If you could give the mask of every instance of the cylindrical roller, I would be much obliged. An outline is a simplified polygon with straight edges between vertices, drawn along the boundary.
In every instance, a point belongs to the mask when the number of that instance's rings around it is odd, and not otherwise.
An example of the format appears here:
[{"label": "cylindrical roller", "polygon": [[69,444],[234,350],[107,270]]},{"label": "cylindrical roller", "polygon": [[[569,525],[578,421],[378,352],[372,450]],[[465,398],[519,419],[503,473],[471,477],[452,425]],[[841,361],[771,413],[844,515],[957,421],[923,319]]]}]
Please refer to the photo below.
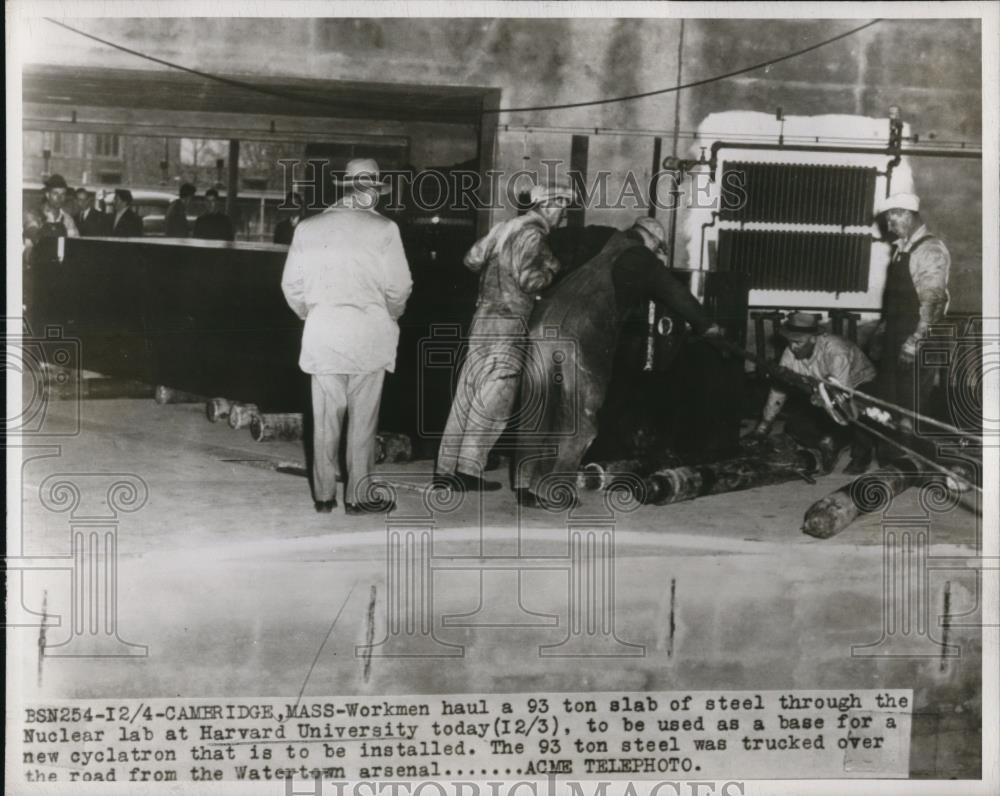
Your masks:
[{"label": "cylindrical roller", "polygon": [[154,390],[151,385],[135,380],[110,377],[106,378],[90,378],[77,381],[75,375],[63,380],[52,379],[46,384],[47,396],[54,400],[97,399],[148,398],[153,396]]},{"label": "cylindrical roller", "polygon": [[800,449],[790,455],[775,459],[760,457],[744,457],[710,464],[662,469],[650,474],[646,481],[645,502],[660,505],[681,502],[699,497],[736,491],[780,483],[821,472],[823,468],[823,458],[819,451]]},{"label": "cylindrical roller", "polygon": [[279,414],[256,414],[252,416],[249,424],[251,435],[256,442],[264,442],[278,440],[290,441],[301,440],[303,436],[303,415],[298,413],[281,413]]},{"label": "cylindrical roller", "polygon": [[206,415],[209,421],[214,423],[220,420],[228,418],[232,407],[232,403],[228,399],[220,397],[210,399],[206,403]]},{"label": "cylindrical roller", "polygon": [[165,385],[156,385],[154,398],[157,404],[200,403],[207,401],[205,397],[173,388]]},{"label": "cylindrical roller", "polygon": [[801,532],[816,538],[827,539],[841,532],[861,515],[885,509],[894,497],[917,483],[919,478],[915,476],[916,467],[907,461],[894,463],[858,477],[851,482],[816,502],[806,511]]},{"label": "cylindrical roller", "polygon": [[259,414],[259,409],[256,404],[233,403],[230,409],[228,420],[229,428],[237,429],[249,426],[251,421],[254,416]]},{"label": "cylindrical roller", "polygon": [[376,463],[398,463],[413,461],[413,447],[411,437],[406,434],[391,432],[379,432],[376,437]]},{"label": "cylindrical roller", "polygon": [[654,467],[637,459],[627,459],[614,461],[592,462],[583,465],[577,476],[577,487],[586,490],[606,490],[623,477],[647,475]]}]

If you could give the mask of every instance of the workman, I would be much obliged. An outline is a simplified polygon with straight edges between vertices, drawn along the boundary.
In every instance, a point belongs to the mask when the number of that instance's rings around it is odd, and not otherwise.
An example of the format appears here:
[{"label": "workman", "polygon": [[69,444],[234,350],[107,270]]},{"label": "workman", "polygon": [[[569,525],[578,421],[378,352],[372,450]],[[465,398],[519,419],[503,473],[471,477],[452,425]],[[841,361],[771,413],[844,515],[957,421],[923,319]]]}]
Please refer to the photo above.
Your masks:
[{"label": "workman", "polygon": [[25,210],[23,220],[23,239],[26,250],[26,257],[30,258],[31,251],[41,240],[65,237],[79,237],[78,229],[73,218],[65,209],[69,189],[65,179],[59,174],[53,174],[45,180],[42,203],[36,208]]},{"label": "workman", "polygon": [[[856,344],[844,338],[825,332],[820,325],[820,315],[796,311],[778,330],[788,343],[778,364],[799,375],[814,379],[833,380],[842,385],[868,393],[873,391],[876,368]],[[847,444],[851,444],[851,459],[843,471],[848,474],[859,474],[868,470],[872,457],[872,445],[869,436],[858,427],[839,426],[825,410],[822,398],[814,390],[808,404],[795,400],[786,411],[786,432],[799,443],[811,447],[827,448],[832,461]],[[775,381],[766,400],[760,421],[748,437],[752,440],[767,438],[775,421],[786,405],[788,393],[785,387]]]},{"label": "workman", "polygon": [[525,214],[498,224],[472,247],[463,260],[467,268],[480,274],[479,297],[471,325],[468,348],[438,454],[436,471],[439,483],[471,490],[493,491],[501,488],[501,483],[482,479],[488,455],[510,420],[518,394],[527,336],[528,322],[538,293],[551,283],[560,265],[545,242],[550,231],[559,225],[574,197],[572,188],[564,184],[535,185],[530,192],[531,207]]},{"label": "workman", "polygon": [[[907,409],[925,412],[935,377],[935,370],[915,362],[919,341],[927,336],[931,325],[940,322],[944,316],[949,302],[948,281],[951,259],[946,245],[929,231],[919,212],[920,198],[912,193],[897,193],[879,202],[877,212],[889,233],[893,236],[892,253],[883,294],[882,319],[876,334],[882,345],[878,389],[881,398]],[[901,422],[904,428],[911,425],[908,417]]]},{"label": "workman", "polygon": [[[570,488],[581,461],[598,432],[597,415],[603,404],[610,381],[619,334],[628,309],[652,300],[663,302],[669,311],[689,323],[697,334],[718,335],[721,331],[694,297],[656,255],[666,251],[666,238],[662,225],[651,217],[640,217],[628,231],[613,230],[597,254],[563,278],[540,300],[530,319],[530,341],[521,398],[523,422],[518,430],[518,453],[515,469],[515,488],[520,505],[532,508],[553,508],[563,504],[549,497],[552,490]],[[584,227],[582,239],[599,240],[600,227],[590,232]]]}]

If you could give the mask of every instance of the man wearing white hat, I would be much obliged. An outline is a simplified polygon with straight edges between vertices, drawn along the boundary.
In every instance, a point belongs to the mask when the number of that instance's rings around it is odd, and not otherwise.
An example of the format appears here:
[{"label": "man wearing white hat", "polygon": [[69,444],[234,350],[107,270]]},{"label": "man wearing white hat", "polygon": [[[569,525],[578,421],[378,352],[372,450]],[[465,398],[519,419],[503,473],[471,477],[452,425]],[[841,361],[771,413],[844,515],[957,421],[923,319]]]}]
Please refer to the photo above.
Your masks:
[{"label": "man wearing white hat", "polygon": [[511,419],[519,389],[529,317],[537,294],[551,283],[560,265],[546,244],[546,237],[561,221],[574,196],[572,188],[565,185],[535,185],[530,192],[531,208],[527,213],[499,224],[473,246],[464,258],[465,265],[481,277],[476,311],[471,323],[469,344],[439,451],[436,470],[438,476],[454,476],[463,489],[492,491],[501,488],[500,482],[484,480],[482,476],[490,452]]},{"label": "man wearing white hat", "polygon": [[877,205],[877,213],[884,218],[886,228],[895,239],[883,296],[883,311],[880,329],[883,335],[882,354],[878,385],[883,398],[910,409],[918,409],[924,405],[933,385],[934,371],[922,367],[915,375],[914,364],[918,342],[927,335],[931,325],[940,321],[946,311],[949,299],[947,288],[950,265],[950,255],[944,243],[930,233],[919,212],[920,199],[912,193],[898,193],[885,198]]},{"label": "man wearing white hat", "polygon": [[289,305],[305,323],[299,364],[303,371],[311,374],[314,427],[312,475],[315,509],[326,514],[336,506],[339,446],[346,412],[347,420],[347,476],[344,501],[347,514],[392,511],[394,503],[378,496],[368,479],[375,462],[375,437],[385,371],[394,371],[399,333],[397,322],[413,287],[397,224],[375,212],[378,198],[390,188],[379,180],[377,162],[371,159],[352,159],[347,165],[344,176],[338,183],[345,191],[344,198],[320,214],[299,222],[292,241],[282,277],[282,288]]}]

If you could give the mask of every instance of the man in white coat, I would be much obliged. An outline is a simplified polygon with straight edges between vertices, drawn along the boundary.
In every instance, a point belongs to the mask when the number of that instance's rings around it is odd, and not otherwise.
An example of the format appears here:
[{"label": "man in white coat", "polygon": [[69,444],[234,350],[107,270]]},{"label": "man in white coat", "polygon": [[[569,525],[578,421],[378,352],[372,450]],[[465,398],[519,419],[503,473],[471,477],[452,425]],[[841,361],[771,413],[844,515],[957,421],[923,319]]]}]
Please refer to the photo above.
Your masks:
[{"label": "man in white coat", "polygon": [[368,477],[374,468],[377,422],[385,371],[394,371],[399,334],[398,323],[413,285],[397,225],[376,211],[378,196],[390,190],[379,180],[377,163],[370,158],[349,161],[341,182],[346,195],[331,208],[299,223],[285,264],[281,286],[289,306],[305,321],[299,365],[311,377],[314,427],[313,488],[316,511],[326,513],[335,508],[339,448],[346,412],[347,426],[347,476],[344,497],[347,514],[392,511],[394,502],[377,495]]}]

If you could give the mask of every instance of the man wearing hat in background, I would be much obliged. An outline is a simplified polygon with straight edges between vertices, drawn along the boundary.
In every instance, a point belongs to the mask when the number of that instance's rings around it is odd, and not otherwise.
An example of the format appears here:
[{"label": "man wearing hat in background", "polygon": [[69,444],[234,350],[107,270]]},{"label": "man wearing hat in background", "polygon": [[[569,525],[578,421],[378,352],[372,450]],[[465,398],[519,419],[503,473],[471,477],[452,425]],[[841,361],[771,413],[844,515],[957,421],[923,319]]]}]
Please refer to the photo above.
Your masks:
[{"label": "man wearing hat in background", "polygon": [[529,319],[538,293],[551,283],[560,265],[546,244],[548,233],[559,225],[574,197],[573,189],[565,184],[535,185],[530,191],[531,209],[525,214],[498,224],[472,247],[464,259],[465,266],[480,275],[479,298],[470,329],[469,344],[438,454],[436,471],[439,476],[456,476],[461,487],[468,490],[498,490],[502,484],[482,478],[490,452],[511,419],[519,389]]},{"label": "man wearing hat in background", "polygon": [[559,281],[540,301],[531,315],[529,364],[525,369],[522,397],[524,403],[532,396],[541,396],[539,419],[519,431],[519,461],[515,474],[515,486],[521,506],[546,508],[542,478],[551,473],[572,478],[598,431],[597,419],[610,383],[619,334],[628,311],[650,300],[663,302],[669,311],[689,322],[697,334],[721,334],[690,291],[665,267],[656,254],[666,252],[666,236],[660,221],[643,215],[626,231],[613,230],[598,253]]},{"label": "man wearing hat in background", "polygon": [[165,236],[172,238],[185,238],[190,236],[192,231],[191,225],[188,220],[187,215],[196,192],[196,187],[192,184],[186,182],[180,185],[178,198],[170,203],[165,216]]},{"label": "man wearing hat in background", "polygon": [[341,185],[346,190],[343,199],[321,213],[300,222],[291,243],[282,278],[282,288],[289,306],[305,321],[299,365],[311,378],[314,427],[312,479],[315,509],[324,514],[335,508],[340,441],[346,412],[347,422],[345,509],[348,514],[381,513],[394,509],[393,501],[379,497],[367,478],[374,469],[377,424],[385,371],[394,371],[399,334],[398,322],[413,286],[397,225],[375,211],[379,196],[390,189],[379,180],[377,161],[362,158],[349,161]]},{"label": "man wearing hat in background", "polygon": [[[870,393],[877,370],[857,345],[847,339],[822,331],[818,315],[796,311],[782,326],[780,332],[788,343],[779,362],[780,366],[804,376],[822,379],[833,379],[846,386]],[[785,430],[795,441],[808,446],[830,446],[834,457],[846,444],[851,443],[851,459],[843,472],[858,475],[866,471],[872,459],[872,447],[869,437],[855,426],[852,431],[836,424],[823,408],[822,399],[814,392],[808,407],[800,402],[789,412]],[[775,420],[785,406],[787,394],[783,388],[776,385],[772,387],[764,406],[761,419],[750,437],[761,439],[767,436]]]},{"label": "man wearing hat in background", "polygon": [[26,248],[26,255],[30,257],[31,250],[42,240],[64,237],[79,237],[79,232],[73,217],[64,209],[69,189],[65,180],[60,174],[53,174],[45,182],[42,204],[36,208],[25,210],[23,217],[23,238]]},{"label": "man wearing hat in background", "polygon": [[[64,178],[58,174],[53,174],[45,182],[42,204],[34,208],[25,208],[23,215],[23,284],[22,299],[29,314],[34,309],[34,291],[43,287],[36,284],[35,268],[47,263],[59,263],[58,239],[68,237],[79,237],[79,232],[73,218],[65,209],[69,189]],[[55,284],[49,283],[43,286],[46,292],[63,291],[67,289],[64,283]]]},{"label": "man wearing hat in background", "polygon": [[912,193],[899,193],[882,200],[876,209],[887,230],[894,238],[883,296],[882,319],[878,328],[883,338],[878,389],[881,398],[907,408],[924,412],[935,377],[935,371],[926,367],[916,368],[915,359],[918,342],[928,334],[929,327],[943,318],[949,301],[947,286],[950,267],[950,254],[942,241],[930,233],[919,212],[920,199]]}]

